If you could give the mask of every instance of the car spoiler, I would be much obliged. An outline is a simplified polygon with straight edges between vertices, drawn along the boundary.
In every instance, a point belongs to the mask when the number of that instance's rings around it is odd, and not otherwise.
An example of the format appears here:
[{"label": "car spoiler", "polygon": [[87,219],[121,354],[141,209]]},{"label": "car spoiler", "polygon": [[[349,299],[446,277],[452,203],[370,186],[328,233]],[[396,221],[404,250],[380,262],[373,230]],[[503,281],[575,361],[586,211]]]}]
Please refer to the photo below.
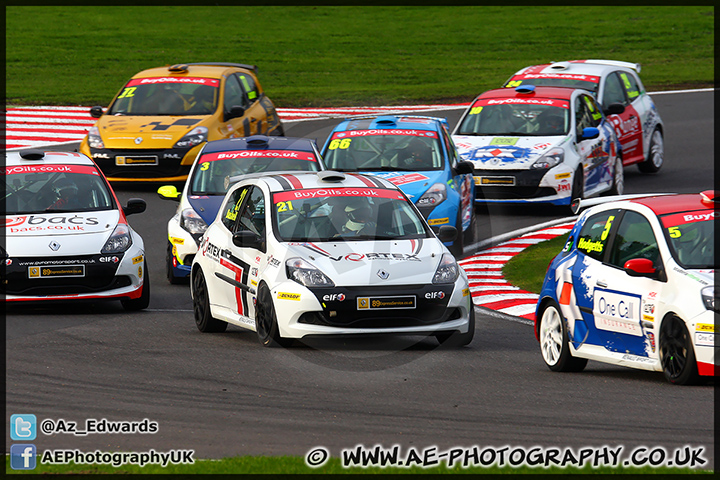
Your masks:
[{"label": "car spoiler", "polygon": [[244,64],[238,63],[216,62],[200,62],[198,63],[186,63],[173,65],[169,67],[169,71],[182,71],[187,69],[187,66],[219,66],[234,67],[241,68],[253,71],[256,75],[258,72],[258,67],[255,65]]},{"label": "car spoiler", "polygon": [[571,211],[576,215],[582,210],[589,207],[613,201],[617,201],[628,200],[647,197],[671,195],[675,195],[678,193],[646,193],[644,194],[636,194],[618,195],[585,199],[576,198],[571,203]]}]

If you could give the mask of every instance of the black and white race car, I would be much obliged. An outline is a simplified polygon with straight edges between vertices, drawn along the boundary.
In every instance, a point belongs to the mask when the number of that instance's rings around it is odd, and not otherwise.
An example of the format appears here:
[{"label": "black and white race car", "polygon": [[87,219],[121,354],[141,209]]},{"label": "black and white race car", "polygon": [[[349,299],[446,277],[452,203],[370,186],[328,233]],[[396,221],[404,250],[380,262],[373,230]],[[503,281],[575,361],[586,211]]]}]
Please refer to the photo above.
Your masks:
[{"label": "black and white race car", "polygon": [[82,154],[71,152],[44,152],[37,150],[28,150],[17,153],[6,153],[5,190],[0,207],[5,220],[5,246],[0,250],[4,264],[0,286],[5,302],[39,302],[55,300],[120,300],[126,310],[144,309],[149,305],[150,289],[143,240],[129,225],[126,216],[144,211],[147,205],[143,199],[130,199],[125,207],[121,207],[116,196],[103,175],[91,159]]},{"label": "black and white race car", "polygon": [[191,268],[191,288],[196,324],[202,332],[223,332],[229,323],[256,331],[262,345],[287,345],[290,340],[315,335],[382,333],[412,335],[433,335],[443,344],[464,345],[472,340],[474,332],[474,311],[466,275],[442,242],[452,241],[458,233],[454,226],[444,225],[436,236],[412,203],[395,185],[379,177],[330,171],[312,172],[287,172],[273,174],[247,175],[229,190],[214,221],[204,234]]}]

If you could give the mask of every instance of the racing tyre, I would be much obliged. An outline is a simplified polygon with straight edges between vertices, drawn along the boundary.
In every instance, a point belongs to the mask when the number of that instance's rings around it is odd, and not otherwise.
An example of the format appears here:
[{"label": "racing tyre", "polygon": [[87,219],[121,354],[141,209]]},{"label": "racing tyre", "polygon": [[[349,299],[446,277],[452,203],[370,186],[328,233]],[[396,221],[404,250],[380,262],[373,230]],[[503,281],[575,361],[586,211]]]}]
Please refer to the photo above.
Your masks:
[{"label": "racing tyre", "polygon": [[135,311],[142,310],[148,307],[150,299],[150,284],[149,271],[147,267],[147,263],[146,259],[143,263],[144,275],[144,280],[140,297],[136,299],[125,299],[121,300],[121,304],[126,311]]},{"label": "racing tyre", "polygon": [[566,324],[556,303],[553,301],[546,305],[540,316],[539,335],[541,352],[543,359],[550,370],[557,372],[579,372],[583,370],[587,363],[587,359],[574,357],[571,355],[568,340]]},{"label": "racing tyre", "polygon": [[[579,166],[576,170],[573,176],[573,180],[571,193],[570,200],[572,206],[572,201],[578,198],[582,199],[584,195],[584,178],[582,166]],[[570,208],[570,206],[567,207]]]},{"label": "racing tyre", "polygon": [[619,155],[616,159],[615,169],[612,188],[608,191],[607,195],[622,195],[624,191],[624,173],[623,160]]},{"label": "racing tyre", "polygon": [[201,332],[208,333],[219,333],[224,332],[227,328],[228,323],[212,317],[207,286],[202,270],[198,269],[196,273],[193,277],[192,291],[193,303],[193,309],[195,320],[197,327]]},{"label": "racing tyre", "polygon": [[648,151],[648,158],[644,161],[638,164],[639,170],[644,173],[655,173],[660,170],[664,162],[664,143],[663,136],[659,129],[655,129],[652,135]]},{"label": "racing tyre", "polygon": [[458,231],[457,236],[453,243],[449,248],[450,251],[457,260],[463,259],[464,249],[464,233],[462,230],[462,212],[459,208],[456,223],[456,227]]},{"label": "racing tyre", "polygon": [[444,332],[435,334],[436,339],[441,346],[448,347],[461,347],[469,344],[472,340],[474,336],[475,326],[475,311],[474,305],[470,308],[468,330],[466,333],[452,332]]},{"label": "racing tyre", "polygon": [[690,335],[683,321],[678,317],[673,315],[664,320],[660,328],[659,350],[663,372],[667,380],[671,383],[681,385],[692,385],[698,383],[700,379],[697,369],[696,359]]},{"label": "racing tyre", "polygon": [[263,346],[270,347],[286,347],[293,343],[291,339],[282,338],[279,333],[277,322],[277,318],[271,294],[267,284],[263,283],[258,290],[255,314],[256,330],[259,341]]},{"label": "racing tyre", "polygon": [[173,266],[173,262],[172,245],[169,241],[168,243],[166,255],[166,276],[170,284],[177,284],[188,283],[188,278],[175,276]]}]

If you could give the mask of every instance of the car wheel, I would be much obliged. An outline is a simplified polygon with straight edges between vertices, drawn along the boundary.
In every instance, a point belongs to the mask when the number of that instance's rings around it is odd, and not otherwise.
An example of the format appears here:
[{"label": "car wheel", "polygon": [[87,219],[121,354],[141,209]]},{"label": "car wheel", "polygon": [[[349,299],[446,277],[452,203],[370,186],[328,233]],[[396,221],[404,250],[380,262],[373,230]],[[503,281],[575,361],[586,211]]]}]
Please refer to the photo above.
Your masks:
[{"label": "car wheel", "polygon": [[624,170],[622,157],[618,156],[616,159],[614,176],[612,188],[608,191],[608,195],[622,195],[624,191]]},{"label": "car wheel", "polygon": [[179,277],[174,274],[173,261],[173,255],[172,251],[173,247],[171,243],[168,242],[166,254],[166,277],[170,284],[178,284],[187,283],[187,278],[183,277]]},{"label": "car wheel", "polygon": [[652,135],[648,151],[648,158],[644,161],[638,164],[639,170],[644,173],[655,173],[660,170],[664,162],[664,143],[663,136],[659,129],[655,129]]},{"label": "car wheel", "polygon": [[278,346],[287,347],[293,342],[289,339],[285,339],[280,336],[277,322],[277,318],[271,293],[267,285],[268,284],[262,283],[258,290],[255,315],[256,330],[259,342],[264,346],[269,347],[276,347]]},{"label": "car wheel", "polygon": [[474,305],[472,305],[469,314],[469,319],[468,330],[466,333],[452,332],[443,332],[435,334],[436,339],[440,345],[448,347],[459,347],[467,345],[471,342],[474,336],[475,326],[475,314]]},{"label": "car wheel", "polygon": [[121,300],[121,304],[126,311],[135,311],[142,310],[148,307],[150,299],[150,284],[149,271],[147,267],[147,261],[145,260],[143,264],[144,274],[144,280],[140,297],[136,299],[125,299]]},{"label": "car wheel", "polygon": [[464,250],[464,233],[462,230],[462,212],[459,207],[456,222],[456,226],[458,233],[456,238],[453,242],[453,244],[448,248],[453,255],[458,260],[463,258]]},{"label": "car wheel", "polygon": [[699,382],[699,377],[695,355],[690,335],[682,319],[673,315],[663,321],[660,329],[659,350],[663,372],[667,380],[671,383],[681,385],[691,385]]},{"label": "car wheel", "polygon": [[543,359],[550,370],[558,372],[578,372],[583,370],[587,363],[587,359],[573,357],[570,351],[567,332],[566,325],[559,308],[555,302],[551,302],[545,306],[540,316],[539,335],[541,352]]},{"label": "car wheel", "polygon": [[584,194],[584,179],[583,170],[581,164],[576,170],[573,176],[571,193],[570,200],[570,204],[567,206],[572,210],[571,206],[574,199],[582,199]]},{"label": "car wheel", "polygon": [[212,316],[207,286],[202,270],[199,268],[193,277],[192,287],[193,309],[195,320],[197,327],[201,332],[208,333],[219,333],[224,332],[227,328],[227,322],[216,319]]}]

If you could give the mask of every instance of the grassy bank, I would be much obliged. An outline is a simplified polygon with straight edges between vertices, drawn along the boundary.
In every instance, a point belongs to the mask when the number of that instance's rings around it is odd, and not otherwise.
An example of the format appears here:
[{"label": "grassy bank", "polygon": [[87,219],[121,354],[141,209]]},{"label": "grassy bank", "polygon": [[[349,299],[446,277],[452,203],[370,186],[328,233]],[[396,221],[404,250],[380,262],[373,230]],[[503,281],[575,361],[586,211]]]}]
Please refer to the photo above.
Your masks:
[{"label": "grassy bank", "polygon": [[481,91],[500,86],[515,70],[534,63],[585,58],[607,58],[642,63],[642,76],[649,90],[711,85],[714,78],[714,12],[712,6],[581,6],[461,6],[379,7],[317,6],[12,6],[6,8],[6,105],[105,105],[132,75],[145,68],[182,62],[219,61],[258,64],[263,87],[279,107],[347,105],[379,105],[469,101]]}]

